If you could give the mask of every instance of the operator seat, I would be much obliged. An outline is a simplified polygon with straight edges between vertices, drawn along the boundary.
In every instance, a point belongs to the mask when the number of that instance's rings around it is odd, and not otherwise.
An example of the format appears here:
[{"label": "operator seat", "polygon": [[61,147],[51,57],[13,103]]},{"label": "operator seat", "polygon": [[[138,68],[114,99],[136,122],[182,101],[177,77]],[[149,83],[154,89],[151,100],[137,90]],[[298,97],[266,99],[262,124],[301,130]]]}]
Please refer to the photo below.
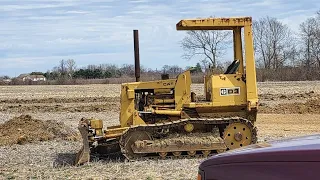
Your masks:
[{"label": "operator seat", "polygon": [[237,59],[233,61],[228,67],[225,73],[223,74],[235,74],[237,71],[239,67],[240,63],[241,62]]}]

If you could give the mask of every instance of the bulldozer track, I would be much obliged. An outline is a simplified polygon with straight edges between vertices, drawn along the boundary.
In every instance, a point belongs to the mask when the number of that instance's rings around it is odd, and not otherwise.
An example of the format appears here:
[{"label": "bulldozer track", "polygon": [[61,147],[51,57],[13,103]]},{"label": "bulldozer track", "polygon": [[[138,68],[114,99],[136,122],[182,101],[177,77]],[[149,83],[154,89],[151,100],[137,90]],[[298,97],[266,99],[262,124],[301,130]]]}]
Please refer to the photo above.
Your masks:
[{"label": "bulldozer track", "polygon": [[[114,159],[119,159],[124,158],[129,161],[136,161],[155,160],[166,160],[171,159],[169,160],[183,159],[187,159],[204,158],[212,156],[218,154],[216,153],[211,153],[207,155],[199,154],[193,155],[195,156],[185,155],[175,156],[171,154],[167,156],[164,158],[158,155],[153,155],[151,154],[145,157],[136,158],[132,159],[128,159],[121,151],[111,152],[107,152],[106,154],[105,150],[103,153],[99,152],[92,152],[91,156],[95,158]],[[117,143],[119,146],[119,142],[118,140],[114,140],[110,143],[104,143],[99,145],[106,146],[117,146]]]},{"label": "bulldozer track", "polygon": [[[239,117],[235,117],[233,118],[207,118],[205,119],[201,118],[197,118],[183,119],[171,122],[159,123],[151,124],[147,124],[132,126],[127,130],[123,134],[119,140],[119,144],[121,149],[121,153],[129,160],[150,159],[165,159],[170,158],[168,159],[191,158],[197,158],[209,156],[216,154],[217,153],[212,153],[205,155],[204,154],[186,155],[181,154],[180,156],[174,156],[172,152],[168,152],[167,151],[168,155],[162,157],[159,155],[153,155],[157,153],[156,152],[148,154],[147,156],[141,157],[136,157],[126,148],[126,144],[125,139],[132,133],[136,131],[148,132],[152,135],[156,133],[159,130],[168,129],[181,126],[190,123],[194,124],[219,125],[228,125],[234,123],[245,123],[250,129],[252,136],[251,143],[257,143],[257,130],[254,126],[249,120]],[[187,151],[183,151],[184,153]]]}]

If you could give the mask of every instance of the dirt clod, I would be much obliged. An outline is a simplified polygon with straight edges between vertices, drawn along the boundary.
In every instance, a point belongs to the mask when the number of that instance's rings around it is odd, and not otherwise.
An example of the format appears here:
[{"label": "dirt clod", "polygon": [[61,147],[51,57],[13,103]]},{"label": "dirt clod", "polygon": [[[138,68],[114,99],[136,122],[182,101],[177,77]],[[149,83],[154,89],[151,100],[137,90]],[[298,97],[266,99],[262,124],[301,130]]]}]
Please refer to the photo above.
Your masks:
[{"label": "dirt clod", "polygon": [[22,116],[12,118],[12,119],[0,125],[0,146],[5,145],[20,144],[24,144],[29,142],[42,141],[46,141],[54,139],[75,140],[79,138],[76,132],[72,129],[66,126],[61,122],[48,121],[44,121],[32,118],[30,115],[20,115]]}]

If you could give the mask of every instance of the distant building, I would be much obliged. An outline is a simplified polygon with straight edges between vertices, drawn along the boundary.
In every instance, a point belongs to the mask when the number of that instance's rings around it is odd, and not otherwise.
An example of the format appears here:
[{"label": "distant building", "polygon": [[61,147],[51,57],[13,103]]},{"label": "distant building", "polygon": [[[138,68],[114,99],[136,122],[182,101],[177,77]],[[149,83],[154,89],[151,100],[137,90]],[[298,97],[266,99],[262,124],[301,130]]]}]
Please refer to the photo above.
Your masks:
[{"label": "distant building", "polygon": [[31,74],[20,74],[17,78],[22,80],[23,78],[29,76]]},{"label": "distant building", "polygon": [[46,77],[42,75],[27,75],[25,76],[21,79],[25,82],[26,81],[31,81],[35,82],[40,81],[46,81]]},{"label": "distant building", "polygon": [[3,82],[9,83],[13,81],[10,79],[3,79]]},{"label": "distant building", "polygon": [[0,84],[8,84],[12,82],[12,80],[7,78],[0,77]]}]

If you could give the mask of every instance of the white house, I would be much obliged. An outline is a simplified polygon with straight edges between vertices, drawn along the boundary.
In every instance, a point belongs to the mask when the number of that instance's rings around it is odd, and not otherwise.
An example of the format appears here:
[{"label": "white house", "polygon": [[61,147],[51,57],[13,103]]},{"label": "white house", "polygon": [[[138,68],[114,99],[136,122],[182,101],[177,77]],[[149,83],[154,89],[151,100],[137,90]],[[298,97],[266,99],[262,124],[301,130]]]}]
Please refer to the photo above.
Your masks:
[{"label": "white house", "polygon": [[22,78],[23,81],[27,81],[30,80],[34,82],[39,81],[46,81],[46,77],[42,75],[28,75]]}]

